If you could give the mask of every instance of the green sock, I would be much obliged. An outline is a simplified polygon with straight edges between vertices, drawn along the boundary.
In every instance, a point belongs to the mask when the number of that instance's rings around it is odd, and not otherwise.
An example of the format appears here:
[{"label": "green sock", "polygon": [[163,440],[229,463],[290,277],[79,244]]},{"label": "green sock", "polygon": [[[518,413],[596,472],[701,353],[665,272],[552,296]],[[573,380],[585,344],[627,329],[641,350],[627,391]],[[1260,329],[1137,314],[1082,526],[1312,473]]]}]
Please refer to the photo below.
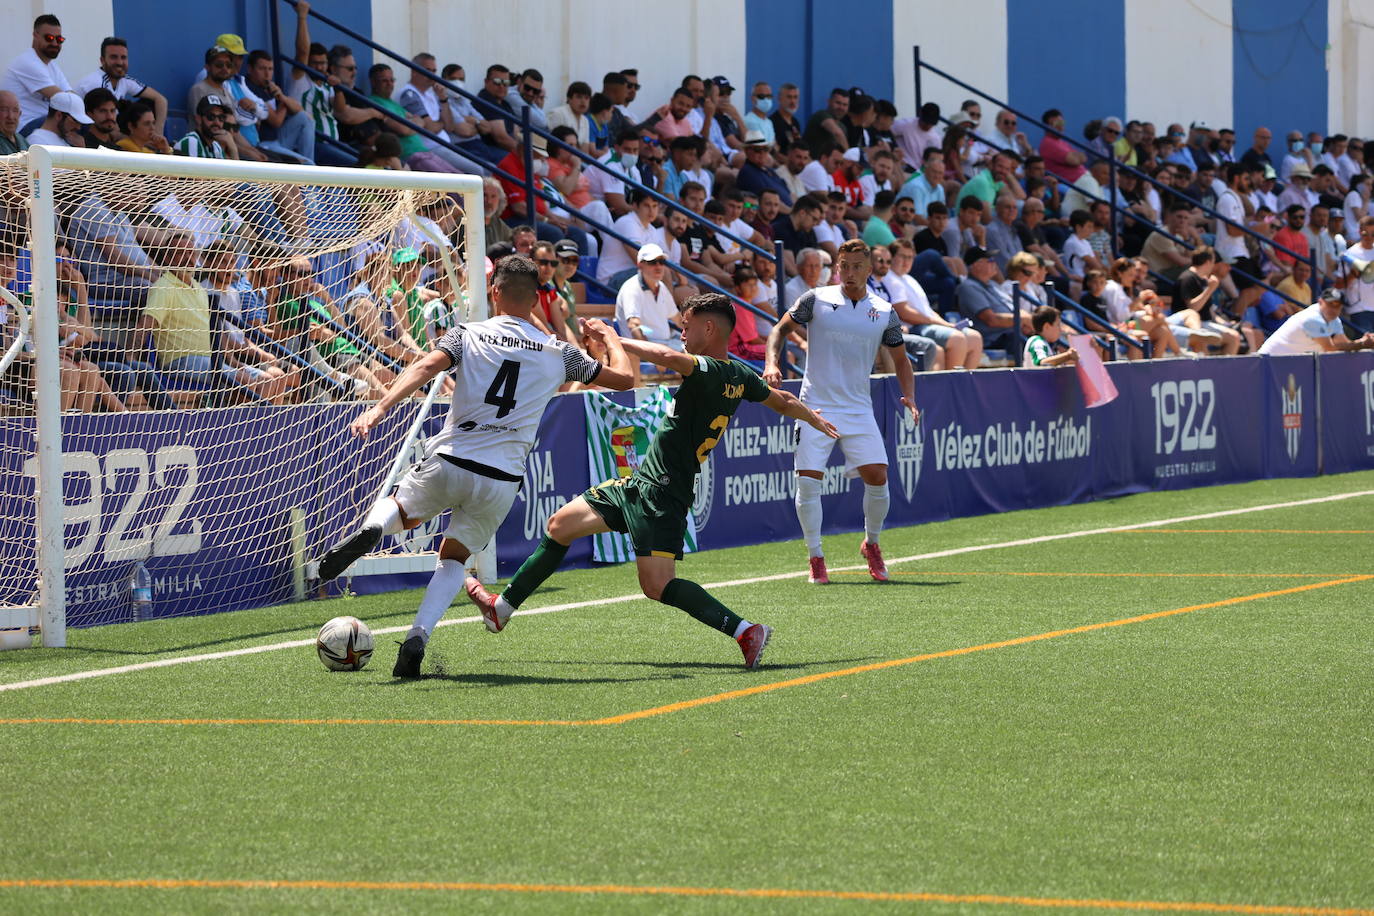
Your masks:
[{"label": "green sock", "polygon": [[741,622],[741,618],[713,597],[697,583],[679,578],[674,578],[664,587],[660,601],[684,611],[700,622],[733,637]]},{"label": "green sock", "polygon": [[517,571],[501,595],[512,607],[518,608],[528,596],[556,571],[570,548],[555,541],[546,534],[541,540],[536,549]]}]

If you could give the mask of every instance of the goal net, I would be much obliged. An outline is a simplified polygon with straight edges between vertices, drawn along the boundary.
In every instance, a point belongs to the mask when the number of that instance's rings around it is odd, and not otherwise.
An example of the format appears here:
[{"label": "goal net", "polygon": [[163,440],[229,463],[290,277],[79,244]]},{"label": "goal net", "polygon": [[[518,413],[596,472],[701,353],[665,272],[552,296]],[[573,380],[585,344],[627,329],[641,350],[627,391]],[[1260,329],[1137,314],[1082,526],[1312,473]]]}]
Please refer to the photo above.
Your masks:
[{"label": "goal net", "polygon": [[[89,150],[39,149],[0,159],[0,559],[0,636],[12,642],[30,626],[42,626],[44,645],[62,645],[67,627],[270,605],[304,596],[309,563],[351,526],[424,438],[439,388],[432,385],[398,410],[362,444],[348,432],[352,418],[454,321],[485,317],[481,180],[470,176],[275,165]],[[388,554],[425,553],[438,521],[378,549]]]}]

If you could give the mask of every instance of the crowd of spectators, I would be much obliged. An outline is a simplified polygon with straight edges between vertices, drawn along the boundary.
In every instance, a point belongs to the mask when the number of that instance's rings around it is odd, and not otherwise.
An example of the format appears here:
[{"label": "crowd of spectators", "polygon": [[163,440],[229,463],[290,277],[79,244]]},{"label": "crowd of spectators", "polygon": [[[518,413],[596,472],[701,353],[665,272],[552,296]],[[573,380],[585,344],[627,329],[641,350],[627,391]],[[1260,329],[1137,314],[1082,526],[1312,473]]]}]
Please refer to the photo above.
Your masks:
[{"label": "crowd of spectators", "polygon": [[[638,70],[607,72],[597,88],[578,79],[549,100],[541,72],[491,64],[470,98],[465,68],[423,51],[398,68],[379,62],[360,75],[351,47],[313,42],[305,0],[296,4],[295,60],[283,89],[272,55],[227,32],[215,38],[184,101],[185,133],[168,136],[177,115],[164,93],[131,76],[128,41],[105,38],[97,70],[70,84],[59,62],[64,36],[55,15],[37,17],[31,45],[0,78],[0,155],[41,143],[171,155],[482,175],[487,256],[524,252],[548,273],[541,317],[550,333],[575,340],[577,307],[586,301],[575,273],[613,298],[620,332],[672,344],[678,305],[706,284],[731,292],[741,305],[732,353],[756,361],[774,318],[805,290],[827,283],[838,245],[859,237],[874,251],[871,287],[898,308],[912,362],[926,370],[978,368],[1033,335],[1050,350],[1062,334],[1042,309],[1057,306],[1072,329],[1092,335],[1109,358],[1257,352],[1269,336],[1336,286],[1353,341],[1374,330],[1374,285],[1342,259],[1374,260],[1374,214],[1364,140],[1291,131],[1279,151],[1263,126],[1242,151],[1229,129],[1101,118],[1083,126],[1081,144],[1070,142],[1063,113],[1047,110],[1043,138],[1033,146],[1012,111],[998,110],[986,127],[976,100],[949,114],[930,102],[908,116],[858,87],[833,89],[820,110],[804,114],[797,85],[755,82],[744,95],[724,76],[687,75],[659,107],[637,106]],[[410,221],[407,237],[355,255],[346,294],[323,282],[323,266],[298,253],[311,232],[308,200],[294,187],[143,199],[136,183],[70,202],[63,217],[64,372],[70,409],[156,408],[204,399],[227,383],[237,397],[281,403],[324,397],[374,397],[425,344],[431,318],[455,307],[458,295],[439,249],[462,245],[462,227],[449,201]],[[24,253],[14,237],[0,239],[0,279],[14,285]],[[532,176],[526,176],[523,118],[531,125]],[[791,341],[803,362],[805,339]]]}]

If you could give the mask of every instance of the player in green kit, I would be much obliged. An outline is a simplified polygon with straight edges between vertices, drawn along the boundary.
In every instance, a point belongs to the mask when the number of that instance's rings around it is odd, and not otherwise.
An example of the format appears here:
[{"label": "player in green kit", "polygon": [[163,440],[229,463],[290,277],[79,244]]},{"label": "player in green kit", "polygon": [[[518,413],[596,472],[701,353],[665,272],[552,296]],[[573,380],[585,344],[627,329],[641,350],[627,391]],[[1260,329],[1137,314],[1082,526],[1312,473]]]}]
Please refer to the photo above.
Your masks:
[{"label": "player in green kit", "polygon": [[640,586],[647,597],[683,610],[698,620],[735,638],[742,650],[746,668],[756,668],[772,633],[771,627],[742,619],[692,581],[675,577],[675,561],[681,559],[686,520],[694,493],[695,477],[742,400],[760,402],[784,416],[802,420],[834,439],[835,427],[788,392],[772,388],[747,366],[729,359],[726,346],[735,322],[732,301],[719,293],[694,296],[682,305],[684,354],[662,345],[631,339],[621,340],[629,356],[650,362],[683,375],[669,412],[645,459],[631,477],[611,480],[592,488],[557,511],[548,522],[547,533],[499,597],[491,595],[475,578],[467,577],[465,591],[482,612],[488,630],[499,633],[522,602],[557,569],[574,539],[607,531],[628,532],[635,552]]}]

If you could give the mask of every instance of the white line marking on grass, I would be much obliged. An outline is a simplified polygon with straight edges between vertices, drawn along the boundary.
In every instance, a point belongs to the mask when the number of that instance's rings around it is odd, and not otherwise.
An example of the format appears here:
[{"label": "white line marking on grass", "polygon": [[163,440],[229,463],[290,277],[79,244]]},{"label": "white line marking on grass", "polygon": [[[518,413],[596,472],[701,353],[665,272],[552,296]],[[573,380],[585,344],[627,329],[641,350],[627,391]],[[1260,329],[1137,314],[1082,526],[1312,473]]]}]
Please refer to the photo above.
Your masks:
[{"label": "white line marking on grass", "polygon": [[[1374,495],[1374,490],[1364,490],[1322,497],[1212,512],[1125,525],[1080,530],[980,545],[974,545],[889,559],[888,564],[906,563],[999,549],[1026,546],[1062,540],[1247,514],[1256,512],[1321,504]],[[167,658],[152,661],[72,673],[0,685],[0,692],[14,691],[177,665],[250,655],[283,649],[308,647],[314,644],[314,639],[303,639],[217,652]],[[579,601],[515,612],[520,616],[535,616],[588,607],[645,600],[640,593]],[[703,584],[708,590],[799,578],[809,575],[808,569],[790,572]],[[438,627],[481,622],[480,615],[440,621]],[[410,624],[373,630],[376,635],[407,632]],[[836,573],[867,569],[865,563],[835,568]]]}]

